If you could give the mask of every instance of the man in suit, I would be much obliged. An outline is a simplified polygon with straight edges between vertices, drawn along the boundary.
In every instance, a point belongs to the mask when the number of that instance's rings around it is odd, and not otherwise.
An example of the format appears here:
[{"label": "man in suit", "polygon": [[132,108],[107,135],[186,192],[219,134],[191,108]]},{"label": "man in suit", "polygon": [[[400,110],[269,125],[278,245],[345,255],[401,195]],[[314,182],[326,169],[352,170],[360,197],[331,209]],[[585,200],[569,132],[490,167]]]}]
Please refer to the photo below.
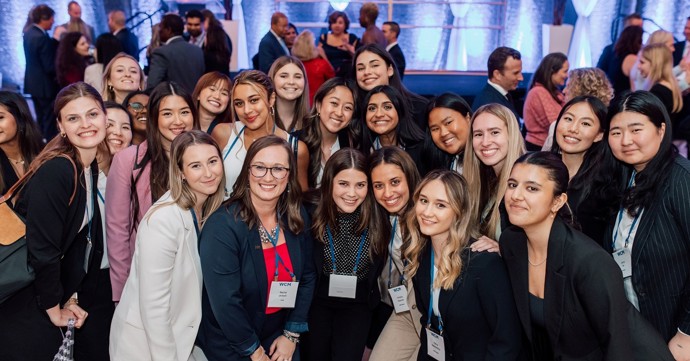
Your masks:
[{"label": "man in suit", "polygon": [[36,119],[45,139],[49,140],[58,133],[54,115],[52,111],[52,104],[59,89],[56,77],[55,60],[58,42],[48,35],[47,31],[51,29],[54,23],[54,10],[44,4],[36,6],[30,15],[33,24],[23,33],[23,44],[26,63],[24,82],[24,92],[31,95],[36,115]]},{"label": "man in suit", "polygon": [[360,9],[359,21],[361,27],[365,29],[365,30],[362,36],[362,44],[365,45],[375,43],[379,45],[383,48],[385,48],[387,44],[386,38],[381,30],[376,25],[376,21],[379,14],[378,6],[374,3],[364,3]]},{"label": "man in suit", "polygon": [[89,43],[93,44],[95,40],[95,35],[93,27],[86,23],[81,18],[81,14],[82,14],[80,5],[75,1],[70,1],[68,5],[68,12],[70,19],[68,22],[57,27],[55,31],[58,38],[61,40],[64,35],[68,32],[77,31],[86,37]]},{"label": "man in suit", "polygon": [[290,54],[286,44],[283,38],[288,29],[288,19],[286,15],[280,12],[275,12],[271,18],[271,27],[261,40],[259,46],[259,50],[257,55],[258,59],[258,70],[267,73],[275,60],[281,56]]},{"label": "man in suit", "polygon": [[206,35],[203,25],[205,20],[202,12],[193,8],[192,10],[186,12],[185,15],[186,25],[185,23],[186,31],[184,35],[185,40],[191,44],[199,47],[203,47]]},{"label": "man in suit", "polygon": [[[607,45],[603,50],[597,63],[597,67],[603,70],[608,73],[608,65],[611,59],[614,55],[614,51],[615,41],[614,43]],[[643,19],[639,13],[634,13],[629,15],[624,18],[624,28],[631,26],[643,26]]]},{"label": "man in suit", "polygon": [[674,66],[678,65],[682,59],[687,57],[690,52],[690,44],[688,44],[690,41],[690,17],[688,17],[685,25],[683,33],[686,39],[679,41],[674,44],[673,62]]},{"label": "man in suit", "polygon": [[392,21],[388,21],[383,23],[382,30],[388,44],[386,47],[386,49],[389,53],[393,59],[399,72],[401,80],[402,80],[406,66],[406,63],[404,55],[398,43],[398,37],[400,33],[400,28],[398,23]]},{"label": "man in suit", "polygon": [[197,46],[187,43],[183,38],[184,23],[181,17],[175,14],[166,14],[162,19],[160,25],[160,39],[162,46],[153,51],[151,58],[147,89],[151,90],[164,81],[174,81],[191,94],[198,80],[204,73],[205,67],[203,51]]},{"label": "man in suit", "polygon": [[113,10],[108,15],[108,26],[112,34],[115,35],[122,44],[125,53],[133,57],[138,61],[139,59],[139,51],[138,38],[125,26],[126,22],[125,13],[120,10]]},{"label": "man in suit", "polygon": [[521,54],[517,50],[507,47],[499,47],[490,54],[487,64],[488,70],[488,82],[475,98],[471,108],[473,112],[483,105],[493,103],[497,103],[505,106],[513,112],[520,123],[520,117],[513,103],[512,97],[509,92],[517,89],[519,82],[523,81]]}]

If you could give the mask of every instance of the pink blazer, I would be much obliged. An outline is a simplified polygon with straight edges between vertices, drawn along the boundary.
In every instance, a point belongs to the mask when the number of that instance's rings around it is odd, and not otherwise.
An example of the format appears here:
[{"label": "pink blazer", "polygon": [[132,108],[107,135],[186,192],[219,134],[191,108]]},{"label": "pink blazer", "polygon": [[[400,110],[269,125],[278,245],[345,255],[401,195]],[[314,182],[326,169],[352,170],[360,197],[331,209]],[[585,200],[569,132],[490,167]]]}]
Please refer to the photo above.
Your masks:
[{"label": "pink blazer", "polygon": [[[151,164],[149,163],[142,169],[134,170],[135,160],[137,153],[137,146],[131,146],[115,154],[113,159],[108,176],[106,188],[105,211],[106,215],[106,235],[112,290],[113,301],[119,302],[125,283],[128,277],[135,248],[135,243],[137,231],[133,226],[133,202],[130,201],[132,180],[141,172],[142,173],[137,182],[136,187],[139,206],[136,225],[140,222],[152,204],[152,197],[150,187],[150,180]],[[147,150],[147,143],[143,141],[138,150],[137,163],[141,162]]]}]

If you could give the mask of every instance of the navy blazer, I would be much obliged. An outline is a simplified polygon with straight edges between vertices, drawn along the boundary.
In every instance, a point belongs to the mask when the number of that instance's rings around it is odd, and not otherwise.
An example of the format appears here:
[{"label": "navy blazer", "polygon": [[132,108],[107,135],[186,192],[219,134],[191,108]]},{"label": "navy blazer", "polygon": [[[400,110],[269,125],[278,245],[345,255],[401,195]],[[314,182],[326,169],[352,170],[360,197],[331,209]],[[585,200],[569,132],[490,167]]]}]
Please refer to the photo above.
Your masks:
[{"label": "navy blazer", "polygon": [[[633,287],[638,297],[640,311],[661,334],[667,342],[675,335],[678,329],[690,335],[690,161],[680,156],[676,156],[670,174],[664,184],[659,185],[657,191],[657,200],[642,214],[632,247],[632,279]],[[606,233],[603,246],[610,252],[612,251],[612,231]]]},{"label": "navy blazer", "polygon": [[401,80],[403,79],[406,66],[406,61],[403,53],[399,45],[400,44],[396,44],[388,50],[389,54],[391,55],[400,75]]},{"label": "navy blazer", "polygon": [[[474,253],[467,247],[462,253],[463,270],[461,275],[455,282],[452,290],[440,290],[439,309],[443,323],[443,333],[446,355],[446,360],[478,361],[495,360],[507,361],[520,359],[522,348],[522,334],[506,268],[498,254],[485,252]],[[422,315],[421,324],[426,327],[428,320],[428,311],[430,296],[430,261],[431,244],[420,256],[418,270],[412,280],[417,304]],[[418,360],[433,360],[427,353],[427,343],[426,330],[421,335],[421,345],[418,355]],[[434,330],[438,330],[437,317],[432,315],[432,323]]]},{"label": "navy blazer", "polygon": [[675,66],[679,64],[683,57],[683,53],[685,49],[686,41],[682,40],[675,43],[674,44],[673,61],[673,65]]},{"label": "navy blazer", "polygon": [[280,57],[285,55],[289,55],[285,51],[278,40],[271,31],[270,31],[265,34],[261,40],[259,45],[258,56],[258,60],[259,70],[267,74],[268,74],[270,68],[274,61]]},{"label": "navy blazer", "polygon": [[56,76],[55,61],[58,42],[49,36],[35,25],[31,25],[24,34],[23,39],[24,53],[26,61],[24,84],[24,92],[38,98],[54,98],[59,90]]},{"label": "navy blazer", "polygon": [[[262,341],[259,337],[263,327],[269,287],[267,280],[264,255],[257,227],[249,229],[246,223],[234,216],[238,205],[234,203],[229,205],[224,205],[211,215],[204,226],[199,242],[201,263],[204,280],[204,289],[202,303],[202,318],[198,339],[200,345],[209,360],[246,360],[259,346]],[[294,309],[290,310],[284,329],[299,333],[307,331],[307,318],[314,290],[316,275],[312,258],[312,239],[310,229],[310,218],[302,206],[301,213],[305,223],[304,230],[299,234],[294,234],[287,227],[281,228],[285,238],[293,270],[300,284]],[[287,224],[287,219],[282,219],[281,224]]]},{"label": "navy blazer", "polygon": [[487,83],[477,96],[475,98],[472,105],[472,112],[474,113],[480,107],[487,104],[493,103],[497,103],[505,106],[513,112],[519,124],[520,122],[520,116],[517,111],[513,103],[510,101],[491,85]]},{"label": "navy blazer", "polygon": [[151,90],[164,81],[173,81],[178,84],[190,94],[192,94],[198,80],[204,73],[205,65],[203,51],[198,47],[186,42],[180,37],[173,40],[169,43],[158,48],[154,51],[151,57],[147,89]]},{"label": "navy blazer", "polygon": [[134,34],[127,28],[122,28],[115,36],[120,42],[122,44],[123,50],[125,53],[133,57],[139,62],[139,52],[138,37]]}]

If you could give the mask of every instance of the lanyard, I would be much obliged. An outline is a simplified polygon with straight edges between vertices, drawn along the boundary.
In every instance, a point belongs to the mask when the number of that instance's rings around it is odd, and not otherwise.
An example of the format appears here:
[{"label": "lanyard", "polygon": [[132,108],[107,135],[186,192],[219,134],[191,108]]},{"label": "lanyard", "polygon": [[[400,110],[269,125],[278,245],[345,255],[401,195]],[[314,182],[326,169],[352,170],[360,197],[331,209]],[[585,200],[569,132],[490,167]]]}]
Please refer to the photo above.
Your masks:
[{"label": "lanyard", "polygon": [[196,214],[193,208],[194,207],[190,208],[191,214],[193,219],[193,223],[195,228],[196,235],[198,240],[200,233],[199,225],[197,219]]},{"label": "lanyard", "polygon": [[[329,242],[329,246],[332,263],[332,273],[336,275],[336,264],[335,251],[333,239],[329,226],[326,226],[327,235]],[[356,274],[361,257],[361,256],[367,233],[365,229],[361,236],[360,242],[358,248],[354,267],[352,272],[355,276]]]},{"label": "lanyard", "polygon": [[[430,279],[430,297],[428,311],[428,318],[427,328],[431,329],[431,319],[433,311],[433,306],[434,284],[434,252],[432,248],[431,253]],[[442,319],[440,313],[440,309],[439,312],[438,318],[439,324],[439,334],[443,334],[443,324]],[[440,297],[440,292],[439,295]]]},{"label": "lanyard", "polygon": [[378,150],[382,148],[379,138],[380,137],[376,137],[375,142],[374,140],[374,144],[373,146],[374,150]]},{"label": "lanyard", "polygon": [[280,256],[277,249],[277,245],[279,238],[280,228],[277,223],[275,230],[275,238],[271,236],[270,232],[266,230],[266,234],[274,248],[275,260],[275,264],[274,281],[278,281],[279,269],[279,262],[282,266],[288,272],[291,277],[293,282],[297,281],[294,273],[288,268]]},{"label": "lanyard", "polygon": [[104,197],[101,193],[100,190],[96,189],[98,198],[100,199],[101,203],[105,203]]},{"label": "lanyard", "polygon": [[228,150],[223,157],[223,161],[224,160],[227,158],[231,151],[233,149],[239,138],[241,138],[243,132],[246,127],[247,126],[243,126],[239,133],[238,133],[236,138],[233,141],[230,146]]},{"label": "lanyard", "polygon": [[[612,250],[616,251],[616,242],[617,238],[620,228],[620,224],[622,220],[623,214],[626,210],[621,207],[619,210],[616,225],[614,228],[612,247]],[[632,224],[630,228],[624,244],[624,248],[628,248],[631,235],[634,230],[637,223],[640,217],[641,212],[637,212],[639,213],[634,217]],[[633,185],[636,172],[634,169],[627,187],[629,188]]]},{"label": "lanyard", "polygon": [[[396,216],[393,223],[391,236],[389,248],[389,267],[388,286],[389,290],[392,286],[392,267],[394,262],[393,258],[394,242],[396,232],[398,217]],[[404,280],[404,269],[400,275],[400,284],[403,284]]]}]

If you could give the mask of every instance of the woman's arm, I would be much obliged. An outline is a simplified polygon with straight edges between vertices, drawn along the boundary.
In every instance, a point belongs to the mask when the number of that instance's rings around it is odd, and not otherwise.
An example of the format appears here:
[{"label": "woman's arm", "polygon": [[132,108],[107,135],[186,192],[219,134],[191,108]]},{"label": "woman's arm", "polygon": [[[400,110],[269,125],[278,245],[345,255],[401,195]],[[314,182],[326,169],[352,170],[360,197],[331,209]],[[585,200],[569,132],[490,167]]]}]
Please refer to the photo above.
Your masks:
[{"label": "woman's arm", "polygon": [[302,141],[298,141],[298,148],[297,161],[298,171],[297,175],[302,191],[306,191],[309,187],[308,182],[309,153],[306,144]]},{"label": "woman's arm", "polygon": [[131,188],[132,172],[136,155],[136,145],[117,153],[112,161],[106,186],[105,214],[106,218],[106,235],[113,301],[119,302],[121,294],[128,276],[132,258],[131,250],[134,245],[130,243],[130,232],[133,222],[131,198]]},{"label": "woman's arm", "polygon": [[172,320],[176,318],[171,312],[171,289],[173,270],[180,245],[185,239],[184,223],[177,211],[178,205],[170,204],[154,210],[149,217],[145,217],[139,226],[137,237],[137,251],[134,255],[137,259],[137,273],[135,277],[139,282],[139,306],[142,322],[149,346],[150,355],[153,360],[178,360],[176,342],[172,329]]},{"label": "woman's arm", "polygon": [[630,71],[632,67],[637,59],[637,58],[636,54],[628,54],[624,59],[621,66],[621,69],[624,75],[629,77],[630,75]]}]

